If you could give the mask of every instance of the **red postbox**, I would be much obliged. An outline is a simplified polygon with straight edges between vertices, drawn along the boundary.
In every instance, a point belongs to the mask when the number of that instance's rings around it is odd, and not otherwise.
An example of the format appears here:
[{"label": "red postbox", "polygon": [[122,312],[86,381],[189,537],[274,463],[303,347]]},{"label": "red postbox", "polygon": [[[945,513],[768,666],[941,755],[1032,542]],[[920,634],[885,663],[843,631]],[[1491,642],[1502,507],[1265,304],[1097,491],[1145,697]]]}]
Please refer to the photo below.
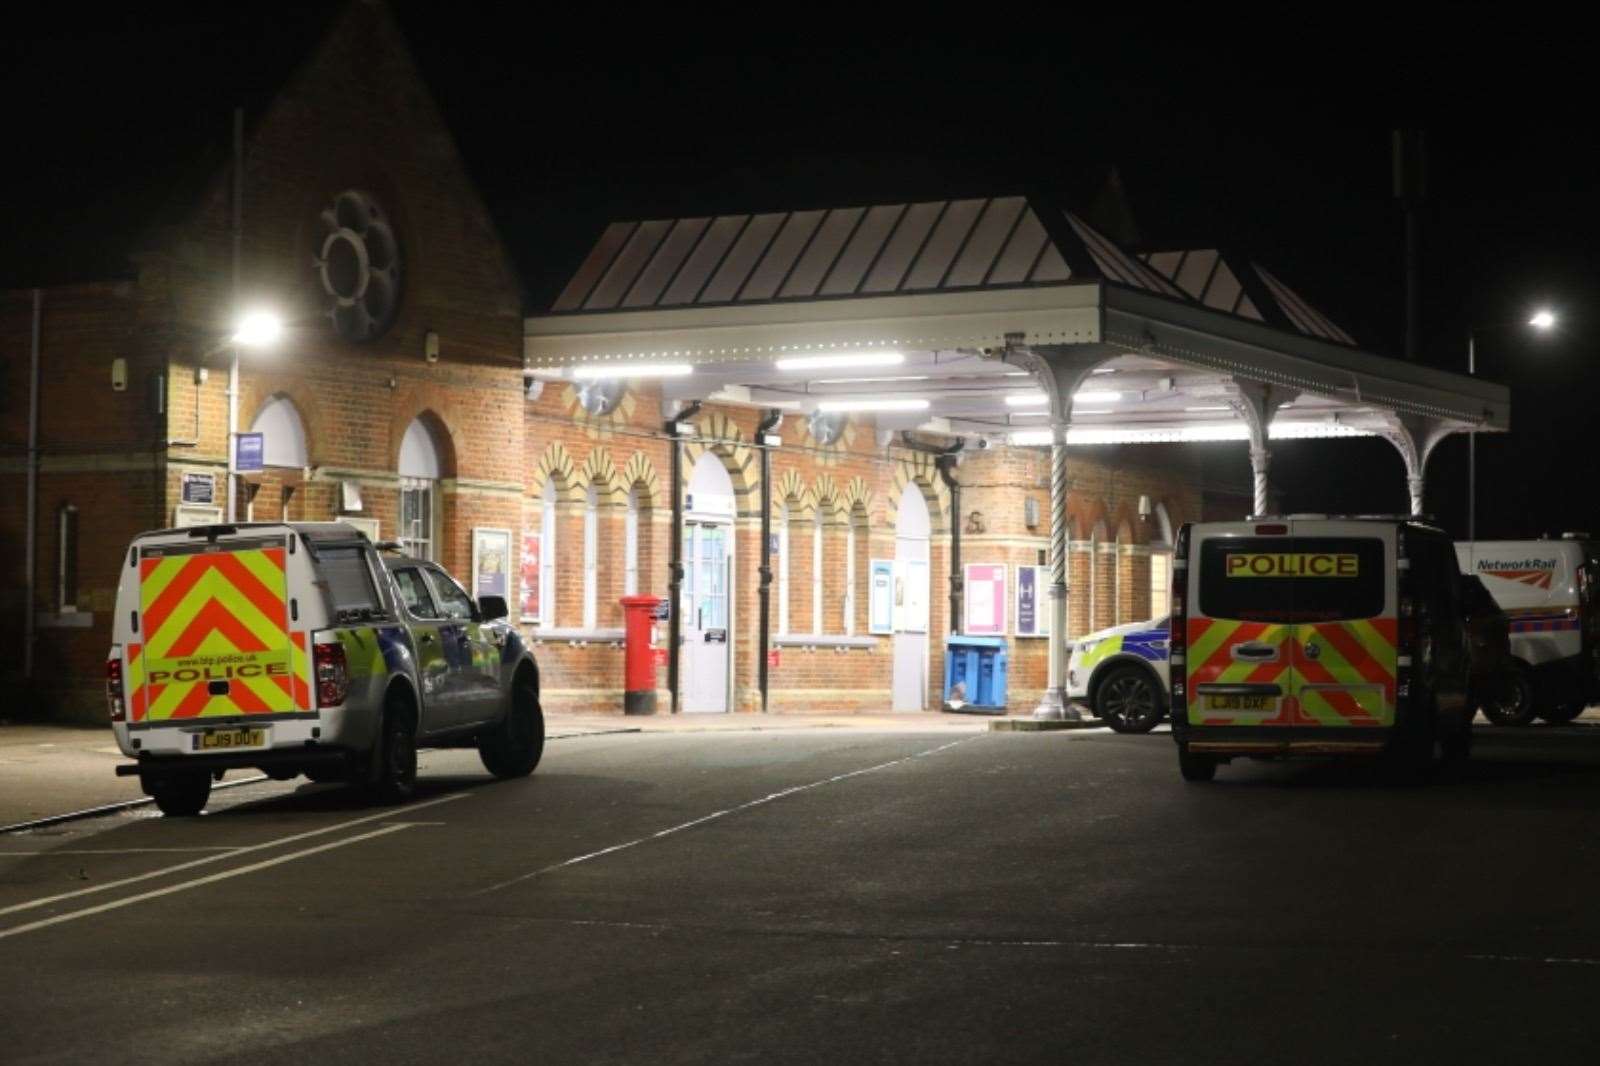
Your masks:
[{"label": "red postbox", "polygon": [[628,715],[650,715],[656,713],[655,659],[652,644],[652,633],[658,607],[665,601],[660,597],[645,595],[623,596],[620,601],[624,610],[625,630],[625,659],[624,712]]}]

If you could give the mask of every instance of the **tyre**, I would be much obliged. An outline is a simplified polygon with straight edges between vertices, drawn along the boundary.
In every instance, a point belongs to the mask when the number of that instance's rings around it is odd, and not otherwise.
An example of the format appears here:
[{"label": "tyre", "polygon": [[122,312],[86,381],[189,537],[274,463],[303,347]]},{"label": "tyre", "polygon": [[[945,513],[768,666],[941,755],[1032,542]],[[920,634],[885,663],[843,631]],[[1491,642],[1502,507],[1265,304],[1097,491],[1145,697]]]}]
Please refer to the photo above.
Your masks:
[{"label": "tyre", "polygon": [[1163,713],[1162,702],[1156,684],[1147,672],[1136,666],[1115,667],[1098,685],[1095,696],[1095,713],[1116,732],[1127,734],[1148,733],[1160,720]]},{"label": "tyre", "polygon": [[537,684],[531,671],[523,669],[513,681],[510,707],[504,722],[479,737],[479,752],[482,763],[491,774],[502,779],[525,776],[531,773],[541,760],[544,743],[544,724],[538,697]]},{"label": "tyre", "polygon": [[1531,674],[1526,668],[1518,667],[1513,669],[1503,683],[1494,687],[1487,695],[1482,707],[1485,717],[1496,726],[1521,726],[1529,724],[1535,716],[1535,694]]},{"label": "tyre", "polygon": [[398,694],[391,697],[385,711],[382,730],[372,761],[368,782],[369,791],[378,802],[400,804],[414,795],[417,769],[416,720],[414,709],[408,697]]},{"label": "tyre", "polygon": [[212,783],[211,775],[205,771],[172,773],[146,779],[143,783],[145,790],[154,800],[157,806],[166,817],[189,817],[197,815],[203,810],[208,801]]},{"label": "tyre", "polygon": [[1181,776],[1187,782],[1209,782],[1214,779],[1218,763],[1215,757],[1190,753],[1185,746],[1179,748],[1178,758]]},{"label": "tyre", "polygon": [[1586,708],[1586,704],[1580,700],[1566,703],[1538,711],[1538,717],[1549,724],[1566,724],[1577,718]]}]

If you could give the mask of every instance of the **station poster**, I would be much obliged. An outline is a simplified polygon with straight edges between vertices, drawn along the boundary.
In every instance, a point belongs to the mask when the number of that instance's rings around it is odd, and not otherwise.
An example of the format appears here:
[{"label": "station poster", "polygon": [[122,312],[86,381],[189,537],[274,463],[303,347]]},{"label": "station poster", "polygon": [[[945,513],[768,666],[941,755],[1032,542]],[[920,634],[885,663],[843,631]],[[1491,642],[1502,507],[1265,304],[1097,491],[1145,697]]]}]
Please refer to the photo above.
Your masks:
[{"label": "station poster", "polygon": [[1049,568],[1045,566],[1029,565],[1017,565],[1016,570],[1016,615],[1014,632],[1017,637],[1045,637],[1049,635],[1050,620],[1049,599]]},{"label": "station poster", "polygon": [[472,593],[475,598],[486,596],[498,596],[510,601],[509,576],[509,559],[511,544],[511,532],[502,528],[475,527],[472,532]]},{"label": "station poster", "polygon": [[538,530],[528,530],[523,532],[520,571],[520,612],[523,621],[539,621],[540,591],[541,535]]},{"label": "station poster", "polygon": [[1007,567],[1002,564],[967,564],[964,568],[964,619],[963,632],[969,635],[1000,636],[1005,634],[1008,609],[1007,596]]}]

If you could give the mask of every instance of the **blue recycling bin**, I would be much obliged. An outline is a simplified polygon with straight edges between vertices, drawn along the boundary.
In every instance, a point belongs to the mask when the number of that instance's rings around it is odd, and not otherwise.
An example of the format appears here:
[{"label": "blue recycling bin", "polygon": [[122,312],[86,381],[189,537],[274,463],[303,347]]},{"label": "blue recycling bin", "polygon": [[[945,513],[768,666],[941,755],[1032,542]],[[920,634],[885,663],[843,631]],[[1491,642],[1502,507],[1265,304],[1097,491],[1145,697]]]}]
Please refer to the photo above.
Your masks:
[{"label": "blue recycling bin", "polygon": [[946,640],[943,710],[966,713],[1004,714],[1007,707],[1007,641],[1002,637],[951,635]]}]

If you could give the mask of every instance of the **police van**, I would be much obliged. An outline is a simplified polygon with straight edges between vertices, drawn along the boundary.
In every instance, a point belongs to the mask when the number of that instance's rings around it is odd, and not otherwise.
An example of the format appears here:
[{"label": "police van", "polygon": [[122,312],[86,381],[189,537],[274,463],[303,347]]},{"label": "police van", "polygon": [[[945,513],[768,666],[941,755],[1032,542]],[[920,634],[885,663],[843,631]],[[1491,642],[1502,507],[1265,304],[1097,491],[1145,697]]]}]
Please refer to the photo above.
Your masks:
[{"label": "police van", "polygon": [[1066,693],[1070,702],[1085,708],[1118,733],[1147,733],[1165,716],[1169,683],[1168,652],[1169,621],[1163,618],[1125,624],[1086,634],[1072,642],[1068,663]]},{"label": "police van", "polygon": [[1460,577],[1453,544],[1443,531],[1408,518],[1293,516],[1184,525],[1175,544],[1170,647],[1172,720],[1182,776],[1189,781],[1211,781],[1218,765],[1239,756],[1265,757],[1379,755],[1408,774],[1431,766],[1437,746],[1450,761],[1466,758],[1471,746],[1471,710],[1468,704],[1469,648],[1460,600]]},{"label": "police van", "polygon": [[192,815],[204,808],[214,781],[230,769],[253,768],[281,780],[304,774],[314,780],[365,784],[382,801],[403,801],[414,790],[418,746],[476,746],[486,768],[497,777],[526,776],[540,761],[544,740],[537,665],[508,616],[503,596],[472,598],[441,568],[430,561],[380,553],[362,532],[346,523],[245,523],[156,531],[136,536],[122,561],[106,680],[110,717],[118,747],[134,761],[115,768],[118,775],[137,776],[165,815]]},{"label": "police van", "polygon": [[1583,534],[1567,533],[1559,539],[1461,542],[1455,548],[1462,571],[1476,575],[1509,618],[1511,651],[1516,672],[1511,698],[1484,708],[1487,716],[1498,725],[1525,725],[1536,716],[1553,723],[1569,722],[1600,696],[1600,606],[1596,599],[1595,581],[1600,572],[1596,544]]}]

